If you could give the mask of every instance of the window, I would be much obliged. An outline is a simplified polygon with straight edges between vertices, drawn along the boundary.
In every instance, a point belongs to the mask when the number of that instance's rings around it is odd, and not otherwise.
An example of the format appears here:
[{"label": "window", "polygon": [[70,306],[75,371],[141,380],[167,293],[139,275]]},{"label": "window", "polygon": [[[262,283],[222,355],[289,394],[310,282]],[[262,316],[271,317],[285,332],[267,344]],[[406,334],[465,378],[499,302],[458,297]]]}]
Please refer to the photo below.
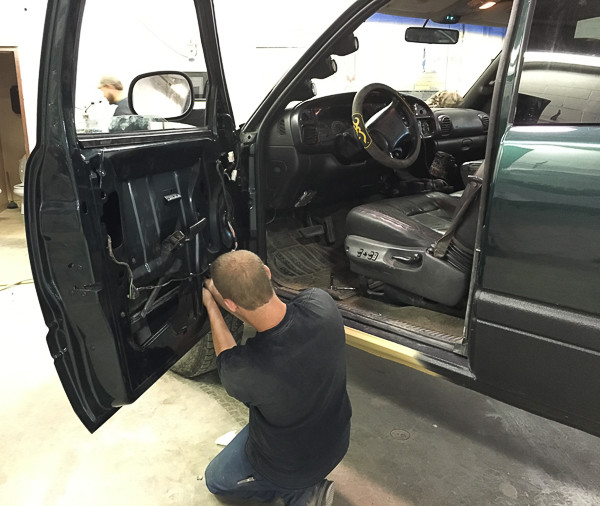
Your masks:
[{"label": "window", "polygon": [[[358,51],[346,56],[333,56],[339,70],[333,75],[323,80],[316,80],[316,89],[319,96],[347,91],[357,91],[369,84],[376,82],[384,83],[401,92],[426,100],[437,92],[456,92],[460,96],[464,95],[483,71],[501,50],[505,32],[504,28],[463,24],[449,25],[436,24],[425,19],[409,18],[393,15],[377,13],[360,26],[354,33],[360,43]],[[459,31],[458,44],[432,44],[405,42],[405,32],[410,27],[422,27],[425,23],[427,27],[450,28]]]},{"label": "window", "polygon": [[515,119],[515,125],[600,123],[600,5],[592,0],[582,0],[575,2],[568,0],[538,0],[520,82],[517,109]]},{"label": "window", "polygon": [[[129,0],[125,3],[118,0],[87,0],[82,22],[77,68],[75,121],[77,132],[89,134],[201,127],[205,123],[205,105],[208,76],[201,44],[196,12],[193,0]],[[194,94],[194,109],[186,118],[179,120],[169,120],[159,115],[135,115],[129,109],[127,97],[131,81],[138,75],[156,71],[170,71],[174,70],[186,73],[192,81]]]}]

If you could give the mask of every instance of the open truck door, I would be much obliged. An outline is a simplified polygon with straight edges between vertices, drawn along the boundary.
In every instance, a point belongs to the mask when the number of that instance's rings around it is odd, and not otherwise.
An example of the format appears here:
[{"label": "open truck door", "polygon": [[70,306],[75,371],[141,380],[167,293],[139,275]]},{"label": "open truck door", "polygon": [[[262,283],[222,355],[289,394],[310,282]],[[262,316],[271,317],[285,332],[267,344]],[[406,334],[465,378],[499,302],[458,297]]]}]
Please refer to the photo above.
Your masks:
[{"label": "open truck door", "polygon": [[[145,2],[128,2],[118,16],[128,27],[116,44],[98,43],[97,34],[118,28],[98,25],[95,13],[108,7],[104,3],[78,0],[51,0],[48,5],[40,73],[37,145],[30,158],[27,176],[27,238],[35,284],[48,331],[47,343],[64,388],[77,415],[92,433],[120,407],[134,401],[182,356],[209,328],[201,297],[202,280],[212,258],[234,246],[233,220],[221,172],[233,136],[219,125],[233,125],[227,91],[224,82],[211,2],[177,1],[168,8],[174,15],[163,17],[159,35],[150,24]],[[184,66],[167,44],[170,35],[175,43],[185,39],[189,44]],[[113,110],[120,90],[125,95],[131,114],[121,115]],[[101,77],[107,68],[118,69],[122,86]],[[192,70],[206,79],[195,87],[185,72]],[[199,94],[198,87],[204,96],[199,108],[193,96]]]}]

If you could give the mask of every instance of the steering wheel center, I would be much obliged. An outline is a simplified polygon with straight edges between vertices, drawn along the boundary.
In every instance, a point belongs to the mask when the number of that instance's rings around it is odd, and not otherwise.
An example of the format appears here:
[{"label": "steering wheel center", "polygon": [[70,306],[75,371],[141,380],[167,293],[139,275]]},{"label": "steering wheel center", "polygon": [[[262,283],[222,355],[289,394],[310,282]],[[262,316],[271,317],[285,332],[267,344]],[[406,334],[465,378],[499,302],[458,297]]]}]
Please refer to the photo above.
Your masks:
[{"label": "steering wheel center", "polygon": [[[399,93],[386,85],[378,83],[374,83],[363,88],[356,94],[352,106],[352,118],[354,133],[357,139],[372,158],[385,166],[394,169],[405,169],[414,164],[420,151],[421,139],[418,122],[414,113],[409,105]],[[367,95],[373,91],[377,91],[386,95],[390,98],[390,103],[366,122],[364,118],[364,106]]]}]

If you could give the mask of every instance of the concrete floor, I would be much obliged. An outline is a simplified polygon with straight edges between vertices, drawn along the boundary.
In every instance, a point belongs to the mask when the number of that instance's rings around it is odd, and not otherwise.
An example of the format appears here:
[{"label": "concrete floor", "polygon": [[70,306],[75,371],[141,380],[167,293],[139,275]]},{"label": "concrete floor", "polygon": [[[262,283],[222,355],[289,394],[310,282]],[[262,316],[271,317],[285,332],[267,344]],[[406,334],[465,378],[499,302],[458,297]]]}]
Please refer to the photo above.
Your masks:
[{"label": "concrete floor", "polygon": [[[207,492],[202,478],[206,464],[220,451],[214,440],[228,431],[241,429],[247,418],[245,407],[227,396],[214,373],[196,382],[168,373],[134,404],[123,409],[92,436],[76,418],[63,392],[46,347],[44,325],[32,283],[10,287],[0,286],[0,399],[0,504],[13,506],[132,505],[200,505],[223,504]],[[331,476],[336,484],[335,505],[600,505],[600,439],[524,412],[449,383],[348,348],[348,388],[354,409],[351,450]],[[25,244],[23,222],[18,210],[0,212],[0,285],[7,285],[31,278]]]}]

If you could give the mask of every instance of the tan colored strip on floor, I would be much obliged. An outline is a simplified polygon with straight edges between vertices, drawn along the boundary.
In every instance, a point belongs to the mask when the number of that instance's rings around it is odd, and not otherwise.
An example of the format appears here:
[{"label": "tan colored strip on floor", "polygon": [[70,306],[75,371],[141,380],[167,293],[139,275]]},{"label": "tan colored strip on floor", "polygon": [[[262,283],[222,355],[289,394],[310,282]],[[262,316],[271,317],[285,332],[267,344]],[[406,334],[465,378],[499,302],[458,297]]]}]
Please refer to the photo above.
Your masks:
[{"label": "tan colored strip on floor", "polygon": [[346,326],[346,343],[349,345],[367,352],[385,359],[393,361],[420,371],[433,376],[438,376],[440,375],[428,369],[426,365],[420,360],[420,352],[407,347],[366,333]]}]

